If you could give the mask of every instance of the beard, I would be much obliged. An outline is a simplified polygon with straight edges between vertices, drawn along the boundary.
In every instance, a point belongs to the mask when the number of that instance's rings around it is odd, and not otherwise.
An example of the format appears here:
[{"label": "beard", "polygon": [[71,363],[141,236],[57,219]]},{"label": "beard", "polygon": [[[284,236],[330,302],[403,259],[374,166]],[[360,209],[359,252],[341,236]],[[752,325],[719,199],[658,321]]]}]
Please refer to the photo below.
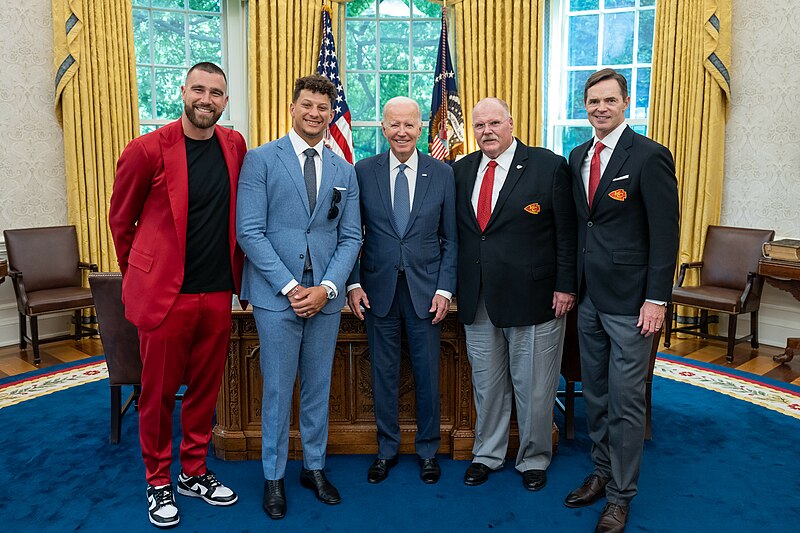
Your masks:
[{"label": "beard", "polygon": [[184,112],[191,123],[196,127],[202,129],[207,129],[213,127],[218,121],[222,115],[222,111],[215,112],[210,116],[198,114],[193,107],[186,103],[184,105]]}]

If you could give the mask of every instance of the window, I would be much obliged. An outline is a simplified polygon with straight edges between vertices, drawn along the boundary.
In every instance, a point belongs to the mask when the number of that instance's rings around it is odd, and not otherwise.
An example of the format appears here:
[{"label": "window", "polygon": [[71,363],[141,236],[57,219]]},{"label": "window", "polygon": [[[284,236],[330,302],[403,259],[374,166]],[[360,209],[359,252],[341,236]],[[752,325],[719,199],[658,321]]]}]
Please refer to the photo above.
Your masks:
[{"label": "window", "polygon": [[236,0],[133,0],[134,43],[135,47],[141,133],[146,133],[175,120],[183,110],[180,88],[183,84],[188,68],[200,61],[211,61],[226,70],[230,103],[219,123],[232,127],[246,125],[246,89],[241,61],[230,64],[228,57],[234,57],[234,50],[241,51],[244,44],[225,39],[230,34],[242,40],[244,33],[234,26],[242,20],[240,3]]},{"label": "window", "polygon": [[352,0],[346,7],[346,20],[344,64],[346,97],[351,113],[355,161],[389,150],[388,144],[381,133],[380,120],[383,105],[393,96],[407,96],[415,99],[420,105],[423,121],[423,131],[417,144],[420,150],[427,154],[427,121],[429,117],[441,24],[441,6],[425,0]]},{"label": "window", "polygon": [[548,54],[546,103],[547,111],[545,136],[547,147],[567,157],[571,150],[591,138],[592,132],[583,103],[583,90],[586,79],[592,72],[610,66],[626,77],[631,102],[625,116],[628,123],[636,132],[646,134],[649,101],[656,0],[550,0],[549,37],[550,49]]}]

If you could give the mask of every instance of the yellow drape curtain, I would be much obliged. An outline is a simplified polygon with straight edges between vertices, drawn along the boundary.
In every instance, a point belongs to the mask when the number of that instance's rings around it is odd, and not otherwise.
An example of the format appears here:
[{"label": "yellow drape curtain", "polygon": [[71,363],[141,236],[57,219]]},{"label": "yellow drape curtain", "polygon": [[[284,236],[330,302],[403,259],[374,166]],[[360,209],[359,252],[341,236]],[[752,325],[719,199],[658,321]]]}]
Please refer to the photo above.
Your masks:
[{"label": "yellow drape curtain", "polygon": [[69,223],[77,227],[81,260],[95,262],[104,272],[118,268],[107,221],[108,204],[112,189],[116,162],[123,148],[138,133],[139,127],[132,12],[130,1],[94,2],[90,0],[53,0],[54,42],[54,62],[56,82],[56,115],[63,128]]},{"label": "yellow drape curtain", "polygon": [[[285,135],[291,127],[289,108],[296,78],[315,73],[321,38],[321,2],[305,0],[250,0],[248,19],[249,43],[250,115],[249,147],[255,147]],[[333,26],[336,33],[337,14],[340,10],[338,3],[333,3]]]},{"label": "yellow drape curtain", "polygon": [[[723,189],[725,129],[730,103],[730,76],[732,31],[731,0],[674,0],[657,2],[654,52],[651,85],[651,105],[648,132],[652,138],[668,147],[675,157],[681,209],[681,233],[678,263],[700,260],[707,226],[719,222]],[[690,270],[687,274],[686,284],[697,284],[696,273]],[[694,309],[680,308],[677,316],[694,316]]]},{"label": "yellow drape curtain", "polygon": [[473,151],[477,148],[471,126],[471,108],[482,98],[492,96],[508,101],[515,124],[515,135],[528,145],[541,146],[543,142],[544,93],[543,70],[544,45],[543,38],[545,0],[514,1],[504,0],[465,0],[450,7],[455,19],[455,46],[458,86],[461,95],[466,127],[467,151]]}]

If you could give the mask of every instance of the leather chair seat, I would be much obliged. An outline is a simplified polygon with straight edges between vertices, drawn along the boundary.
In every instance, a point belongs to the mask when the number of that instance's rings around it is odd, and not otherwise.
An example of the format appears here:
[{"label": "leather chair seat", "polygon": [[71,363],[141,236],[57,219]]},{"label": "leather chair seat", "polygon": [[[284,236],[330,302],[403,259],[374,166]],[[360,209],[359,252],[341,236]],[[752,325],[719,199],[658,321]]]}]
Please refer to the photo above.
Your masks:
[{"label": "leather chair seat", "polygon": [[27,293],[29,313],[35,315],[45,313],[60,311],[67,311],[73,309],[79,309],[93,306],[93,297],[90,289],[79,287],[64,287],[37,291]]},{"label": "leather chair seat", "polygon": [[740,305],[741,290],[709,286],[689,286],[685,287],[673,287],[672,300],[673,304],[700,307],[732,314],[737,314],[741,312]]}]

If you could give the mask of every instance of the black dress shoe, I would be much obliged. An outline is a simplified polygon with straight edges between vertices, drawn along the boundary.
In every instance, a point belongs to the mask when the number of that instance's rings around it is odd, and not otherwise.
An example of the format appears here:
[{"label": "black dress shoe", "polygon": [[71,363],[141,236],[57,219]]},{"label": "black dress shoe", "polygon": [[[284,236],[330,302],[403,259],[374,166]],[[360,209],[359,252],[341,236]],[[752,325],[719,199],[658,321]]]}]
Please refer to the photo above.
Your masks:
[{"label": "black dress shoe", "polygon": [[303,469],[300,478],[301,485],[314,491],[317,498],[324,503],[329,504],[338,504],[341,500],[339,492],[327,479],[323,470],[311,470]]},{"label": "black dress shoe", "polygon": [[535,491],[541,490],[546,484],[547,480],[546,471],[542,470],[538,470],[531,469],[522,473],[522,483],[526,490]]},{"label": "black dress shoe", "polygon": [[262,505],[264,510],[269,517],[273,519],[279,519],[284,517],[286,513],[286,502],[283,479],[277,480],[266,480],[264,484],[264,492]]},{"label": "black dress shoe", "polygon": [[376,458],[368,470],[368,482],[373,483],[378,483],[386,479],[391,468],[398,464],[398,457],[396,454],[394,457],[387,459]]},{"label": "black dress shoe", "polygon": [[441,474],[441,470],[437,460],[434,456],[433,458],[427,459],[419,459],[420,471],[420,479],[427,484],[434,484],[439,481]]},{"label": "black dress shoe", "polygon": [[596,526],[595,533],[623,533],[625,529],[629,508],[630,506],[611,503],[607,503],[604,508]]},{"label": "black dress shoe", "polygon": [[466,471],[464,477],[464,483],[469,486],[474,486],[479,485],[487,481],[489,475],[492,470],[487,466],[478,462],[473,462]]},{"label": "black dress shoe", "polygon": [[565,500],[565,506],[572,508],[587,506],[593,504],[605,495],[605,487],[611,479],[605,478],[593,473],[586,478],[580,486],[568,494]]}]

